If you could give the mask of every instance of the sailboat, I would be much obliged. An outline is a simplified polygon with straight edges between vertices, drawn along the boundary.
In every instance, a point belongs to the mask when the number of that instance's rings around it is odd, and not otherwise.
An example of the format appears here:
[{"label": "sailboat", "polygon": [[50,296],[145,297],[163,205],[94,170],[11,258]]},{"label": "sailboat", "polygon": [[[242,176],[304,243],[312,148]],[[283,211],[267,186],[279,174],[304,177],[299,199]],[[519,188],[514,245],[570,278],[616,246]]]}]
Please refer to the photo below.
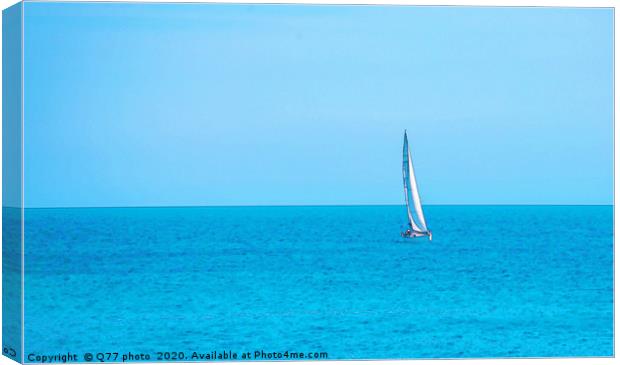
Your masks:
[{"label": "sailboat", "polygon": [[408,223],[409,229],[401,234],[402,237],[409,238],[422,237],[426,236],[432,241],[432,233],[427,227],[423,211],[411,157],[406,129],[404,133],[403,156],[403,180],[405,195],[405,199],[408,217]]}]

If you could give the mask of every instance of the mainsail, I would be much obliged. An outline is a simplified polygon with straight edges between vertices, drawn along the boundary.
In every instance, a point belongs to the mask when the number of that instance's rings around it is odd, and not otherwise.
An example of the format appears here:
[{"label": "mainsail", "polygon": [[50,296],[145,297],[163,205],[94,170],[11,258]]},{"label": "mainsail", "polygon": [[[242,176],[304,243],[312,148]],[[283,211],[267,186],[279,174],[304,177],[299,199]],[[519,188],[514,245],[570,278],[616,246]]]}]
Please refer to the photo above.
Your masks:
[{"label": "mainsail", "polygon": [[428,232],[420,198],[409,148],[406,130],[404,135],[403,156],[403,177],[405,196],[410,228],[413,232],[411,233],[418,233],[425,236]]}]

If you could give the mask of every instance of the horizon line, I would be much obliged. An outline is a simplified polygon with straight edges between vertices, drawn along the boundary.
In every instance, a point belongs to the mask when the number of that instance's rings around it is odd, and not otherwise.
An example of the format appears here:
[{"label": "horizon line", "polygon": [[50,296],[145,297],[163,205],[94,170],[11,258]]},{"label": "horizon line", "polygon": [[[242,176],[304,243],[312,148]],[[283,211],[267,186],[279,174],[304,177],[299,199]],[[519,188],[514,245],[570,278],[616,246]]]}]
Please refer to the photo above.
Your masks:
[{"label": "horizon line", "polygon": [[[177,208],[234,208],[287,207],[369,207],[406,206],[406,204],[253,204],[243,205],[238,205],[151,205],[121,206],[61,206],[29,207],[4,206],[1,208],[24,209],[125,209],[129,208],[146,209]],[[614,206],[614,204],[575,204],[565,203],[561,204],[515,203],[477,203],[469,204],[456,203],[452,204],[425,204],[424,207],[441,206]]]}]

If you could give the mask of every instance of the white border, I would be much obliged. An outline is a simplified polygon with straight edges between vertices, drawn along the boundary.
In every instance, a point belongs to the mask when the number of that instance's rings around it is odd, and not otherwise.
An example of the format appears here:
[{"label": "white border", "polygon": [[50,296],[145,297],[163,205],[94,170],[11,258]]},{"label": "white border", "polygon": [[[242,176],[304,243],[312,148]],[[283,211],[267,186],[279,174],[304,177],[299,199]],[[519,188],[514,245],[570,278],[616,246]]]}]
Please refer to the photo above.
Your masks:
[{"label": "white border", "polygon": [[[157,3],[248,3],[326,4],[359,5],[407,5],[430,6],[480,6],[489,7],[493,6],[514,7],[601,7],[614,8],[614,155],[614,354],[618,350],[615,333],[619,319],[615,316],[616,302],[615,282],[616,262],[615,258],[619,250],[615,243],[615,233],[619,227],[617,218],[615,214],[615,207],[618,202],[615,193],[618,182],[615,165],[618,158],[615,142],[619,132],[615,129],[615,109],[618,102],[615,91],[616,80],[617,76],[615,72],[618,62],[615,56],[615,41],[618,37],[618,31],[615,26],[617,16],[615,10],[616,2],[611,0],[596,0],[592,1],[574,0],[549,0],[529,1],[507,0],[501,1],[479,0],[470,1],[462,0],[439,1],[435,0],[414,1],[398,0],[289,0],[281,2],[260,0],[224,0],[210,1],[188,0],[181,1],[175,0],[138,0],[134,2]],[[398,363],[415,365],[446,364],[540,364],[612,364],[620,361],[613,358],[532,358],[506,359],[492,358],[490,359],[436,360],[361,360],[321,361],[322,364],[355,364],[366,365],[386,363]],[[25,8],[22,3],[22,54],[21,73],[22,93],[21,97],[22,105],[21,115],[22,129],[22,190],[21,194],[22,212],[22,224],[21,235],[23,244],[24,232],[24,185],[24,73],[24,16]],[[24,318],[24,257],[22,244],[22,359],[24,359],[24,334],[23,330]],[[0,0],[0,6],[4,9],[16,3],[14,0]],[[8,358],[0,355],[0,365],[15,364]],[[196,362],[178,363],[153,362],[144,364],[196,364]],[[228,364],[248,364],[256,361],[224,362]],[[283,363],[282,361],[259,361],[263,364],[270,364]],[[309,361],[284,361],[288,364],[306,363]],[[82,0],[63,0],[58,2],[87,2]],[[104,2],[128,2],[120,0],[108,0]],[[46,0],[27,0],[29,2]],[[0,158],[0,172],[2,162]]]}]

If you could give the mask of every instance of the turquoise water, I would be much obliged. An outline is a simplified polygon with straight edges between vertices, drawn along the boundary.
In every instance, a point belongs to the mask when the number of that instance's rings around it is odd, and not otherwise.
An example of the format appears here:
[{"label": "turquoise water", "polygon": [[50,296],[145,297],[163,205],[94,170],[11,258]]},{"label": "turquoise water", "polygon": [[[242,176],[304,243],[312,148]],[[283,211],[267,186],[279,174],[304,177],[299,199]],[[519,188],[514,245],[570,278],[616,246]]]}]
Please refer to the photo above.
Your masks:
[{"label": "turquoise water", "polygon": [[424,209],[435,239],[404,240],[398,236],[405,219],[403,206],[357,206],[353,207],[264,207],[27,209],[25,213],[25,353],[141,352],[153,354],[158,351],[207,352],[215,351],[324,352],[332,359],[594,356],[613,355],[613,208],[609,206],[429,206]]}]

